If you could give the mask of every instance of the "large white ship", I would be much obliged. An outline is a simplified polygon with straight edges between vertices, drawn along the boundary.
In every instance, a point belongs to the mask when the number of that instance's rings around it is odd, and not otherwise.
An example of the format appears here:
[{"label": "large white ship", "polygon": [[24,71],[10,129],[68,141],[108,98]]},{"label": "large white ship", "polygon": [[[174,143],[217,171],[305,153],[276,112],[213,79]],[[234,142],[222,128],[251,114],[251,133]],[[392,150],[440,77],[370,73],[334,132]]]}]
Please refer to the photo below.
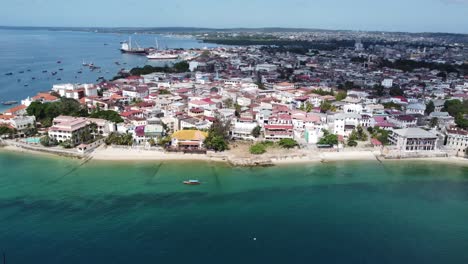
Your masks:
[{"label": "large white ship", "polygon": [[160,50],[159,47],[159,43],[157,39],[156,40],[156,49],[148,55],[146,57],[151,60],[175,60],[179,58],[179,54],[166,50]]}]

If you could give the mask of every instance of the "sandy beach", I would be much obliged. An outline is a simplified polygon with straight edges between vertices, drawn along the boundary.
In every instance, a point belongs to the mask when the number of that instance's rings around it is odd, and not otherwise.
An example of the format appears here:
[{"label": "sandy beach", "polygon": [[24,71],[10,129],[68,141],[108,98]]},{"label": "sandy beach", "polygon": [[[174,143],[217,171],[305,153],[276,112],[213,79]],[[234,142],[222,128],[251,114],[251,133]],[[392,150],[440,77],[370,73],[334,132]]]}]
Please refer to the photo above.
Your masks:
[{"label": "sandy beach", "polygon": [[[343,161],[367,161],[386,162],[409,161],[428,162],[447,163],[459,165],[468,166],[468,160],[460,157],[434,158],[387,159],[381,158],[379,151],[351,151],[329,152],[319,152],[311,151],[309,152],[299,151],[287,154],[277,155],[269,155],[267,154],[258,156],[254,155],[238,155],[238,153],[229,151],[221,153],[198,154],[168,153],[162,151],[146,150],[131,148],[117,148],[101,146],[85,157],[93,160],[102,161],[194,161],[221,162],[230,163],[235,165],[262,164],[283,165],[313,163],[321,163]],[[52,157],[57,157],[61,155],[56,154],[26,149],[20,147],[8,145],[0,148],[0,151],[7,151]]]}]

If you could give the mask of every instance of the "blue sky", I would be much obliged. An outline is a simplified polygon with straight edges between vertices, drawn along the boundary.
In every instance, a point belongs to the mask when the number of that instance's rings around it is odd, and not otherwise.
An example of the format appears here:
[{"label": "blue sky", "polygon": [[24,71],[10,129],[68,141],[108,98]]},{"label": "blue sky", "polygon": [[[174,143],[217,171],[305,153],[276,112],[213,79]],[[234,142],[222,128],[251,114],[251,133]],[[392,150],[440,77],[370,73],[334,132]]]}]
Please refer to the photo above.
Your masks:
[{"label": "blue sky", "polygon": [[447,32],[468,33],[468,0],[280,0],[134,0],[4,0],[0,10],[0,25],[19,26],[132,26],[151,27],[174,26],[201,27],[295,27],[335,29],[402,31],[419,32]]}]

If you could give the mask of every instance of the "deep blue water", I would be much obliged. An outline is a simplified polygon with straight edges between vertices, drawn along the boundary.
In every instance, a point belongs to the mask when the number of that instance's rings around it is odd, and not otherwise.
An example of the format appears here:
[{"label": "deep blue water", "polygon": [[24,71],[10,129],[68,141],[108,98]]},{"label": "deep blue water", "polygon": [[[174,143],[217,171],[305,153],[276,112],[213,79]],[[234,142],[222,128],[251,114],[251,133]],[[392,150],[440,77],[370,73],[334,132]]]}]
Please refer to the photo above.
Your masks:
[{"label": "deep blue water", "polygon": [[[221,263],[409,263],[413,264],[468,263],[468,167],[414,162],[345,162],[264,168],[232,168],[221,164],[188,162],[183,163],[167,162],[162,163],[136,162],[119,163],[91,162],[80,166],[80,161],[0,153],[0,251],[6,252],[8,263]],[[200,179],[203,184],[199,186],[186,186],[180,182],[190,178]]]},{"label": "deep blue water", "polygon": [[[0,30],[0,102],[11,100],[21,100],[40,91],[47,91],[56,83],[80,83],[95,82],[99,76],[111,78],[122,68],[129,69],[136,66],[141,66],[147,63],[146,57],[142,56],[123,54],[119,51],[121,41],[128,40],[129,35],[80,32],[29,30]],[[195,48],[212,47],[212,44],[201,43],[194,39],[179,38],[159,35],[141,35],[130,36],[140,45],[146,47],[155,46],[155,38],[157,37],[161,47],[178,48]],[[88,69],[83,69],[82,62],[92,62],[96,65],[102,67],[101,71],[92,72]],[[54,77],[50,74],[54,71],[59,72]],[[5,76],[10,72],[15,74],[12,76]],[[41,73],[46,69],[49,73]],[[165,62],[150,62],[154,64]],[[84,72],[78,75],[79,70]],[[57,61],[63,62],[59,65]],[[57,78],[63,79],[59,82]],[[114,63],[119,62],[120,66]],[[58,70],[63,67],[63,71]],[[37,80],[32,80],[33,76]]]}]

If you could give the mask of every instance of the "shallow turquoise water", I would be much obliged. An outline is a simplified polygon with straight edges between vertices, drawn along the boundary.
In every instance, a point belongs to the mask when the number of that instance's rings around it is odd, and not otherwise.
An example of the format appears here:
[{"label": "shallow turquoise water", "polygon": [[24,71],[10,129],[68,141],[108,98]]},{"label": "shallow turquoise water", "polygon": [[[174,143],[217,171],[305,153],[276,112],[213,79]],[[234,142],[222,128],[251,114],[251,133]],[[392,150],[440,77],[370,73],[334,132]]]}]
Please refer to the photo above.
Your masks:
[{"label": "shallow turquoise water", "polygon": [[[6,253],[8,263],[185,263],[468,263],[468,167],[417,162],[349,162],[263,168],[233,168],[217,163],[188,163],[184,162],[144,163],[133,162],[121,163],[91,162],[83,164],[78,160],[40,157],[0,152],[0,250]],[[199,179],[204,183],[199,186],[185,186],[181,182],[189,178]]]}]

